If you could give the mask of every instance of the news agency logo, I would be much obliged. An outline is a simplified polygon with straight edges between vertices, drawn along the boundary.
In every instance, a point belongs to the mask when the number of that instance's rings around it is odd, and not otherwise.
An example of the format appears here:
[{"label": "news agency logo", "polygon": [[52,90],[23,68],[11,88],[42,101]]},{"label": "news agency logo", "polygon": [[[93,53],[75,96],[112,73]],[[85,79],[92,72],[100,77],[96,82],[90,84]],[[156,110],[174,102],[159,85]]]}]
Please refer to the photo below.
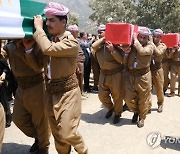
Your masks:
[{"label": "news agency logo", "polygon": [[153,132],[148,135],[146,140],[148,145],[153,149],[157,147],[162,143],[167,144],[180,144],[180,138],[178,138],[170,136],[164,136],[163,138],[159,132]]},{"label": "news agency logo", "polygon": [[148,135],[146,140],[148,145],[153,149],[159,146],[161,142],[161,134],[158,132],[155,132],[151,133]]}]

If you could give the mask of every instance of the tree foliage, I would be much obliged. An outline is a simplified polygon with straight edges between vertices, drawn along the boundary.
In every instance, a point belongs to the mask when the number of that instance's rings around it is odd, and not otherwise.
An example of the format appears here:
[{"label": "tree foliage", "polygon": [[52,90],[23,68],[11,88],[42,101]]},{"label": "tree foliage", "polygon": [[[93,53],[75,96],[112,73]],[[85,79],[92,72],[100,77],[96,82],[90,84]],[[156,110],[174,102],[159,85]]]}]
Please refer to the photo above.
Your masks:
[{"label": "tree foliage", "polygon": [[107,1],[101,0],[95,0],[90,3],[90,7],[94,10],[94,12],[89,18],[94,21],[97,21],[98,24],[103,23],[105,23],[109,21],[114,22],[125,22],[135,24],[142,26],[144,26],[155,29],[156,28],[160,28],[164,30],[166,32],[180,32],[180,0],[153,0],[155,1],[149,0],[105,0]]},{"label": "tree foliage", "polygon": [[73,25],[74,24],[79,25],[79,19],[77,15],[75,14],[71,14],[73,13],[69,14],[68,25]]},{"label": "tree foliage", "polygon": [[154,29],[157,28],[161,28],[166,32],[180,32],[180,1],[178,0],[170,0],[172,1],[166,0],[154,0],[156,1],[148,0],[139,0],[139,1],[136,8],[138,17],[137,24],[140,25],[150,27]]},{"label": "tree foliage", "polygon": [[134,2],[133,0],[95,0],[97,1],[93,1],[90,3],[90,7],[94,10],[94,12],[89,18],[94,21],[97,21],[98,24],[103,23],[110,22],[129,22],[134,23],[136,20],[136,13],[134,9],[133,10]]}]

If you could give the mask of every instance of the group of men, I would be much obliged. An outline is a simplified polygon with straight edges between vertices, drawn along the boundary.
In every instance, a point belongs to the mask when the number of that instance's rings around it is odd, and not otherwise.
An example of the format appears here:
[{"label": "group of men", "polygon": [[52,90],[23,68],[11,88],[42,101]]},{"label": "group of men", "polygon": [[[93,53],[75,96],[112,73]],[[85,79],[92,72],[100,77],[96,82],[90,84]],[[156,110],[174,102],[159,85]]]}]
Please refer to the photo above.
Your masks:
[{"label": "group of men", "polygon": [[[48,154],[49,145],[50,129],[54,137],[56,149],[58,153],[69,154],[71,150],[71,145],[80,154],[86,154],[88,150],[81,135],[77,130],[80,121],[81,111],[81,94],[76,75],[76,67],[78,54],[79,44],[77,40],[70,33],[66,31],[68,8],[60,4],[50,2],[46,7],[44,11],[46,15],[46,25],[49,33],[53,37],[48,38],[43,28],[43,20],[40,15],[34,16],[34,22],[35,32],[32,38],[25,38],[11,41],[2,48],[4,49],[1,53],[3,58],[8,58],[12,70],[17,81],[18,85],[14,102],[13,115],[13,121],[20,130],[29,137],[33,137],[35,140],[34,144],[30,147],[30,152],[34,152],[37,154]],[[4,130],[4,118],[0,119],[2,129],[1,130]],[[1,131],[0,138],[2,144],[2,139],[3,131]]]},{"label": "group of men", "polygon": [[[26,135],[35,139],[34,143],[29,151],[38,154],[47,154],[49,147],[49,138],[51,129],[55,142],[56,151],[60,154],[69,154],[71,150],[71,145],[80,154],[88,154],[88,149],[81,135],[77,130],[80,121],[81,113],[81,97],[83,89],[83,74],[85,60],[84,53],[80,47],[89,47],[88,43],[84,41],[78,42],[77,38],[79,29],[76,25],[70,26],[66,32],[68,8],[57,3],[50,2],[46,7],[44,11],[46,15],[46,25],[49,33],[53,37],[49,38],[43,29],[43,20],[40,15],[34,16],[34,22],[35,32],[33,38],[25,38],[12,41],[5,45],[1,54],[3,58],[8,58],[12,70],[18,83],[18,87],[15,98],[13,114],[13,120],[17,127]],[[161,43],[161,37],[164,32],[160,29],[155,29],[151,38],[149,29],[144,27],[139,29],[138,34],[133,35],[134,42],[131,46],[125,45],[115,45],[108,41],[105,41],[105,25],[100,25],[98,28],[99,39],[94,42],[90,42],[92,55],[96,58],[100,67],[100,71],[98,87],[98,95],[100,100],[108,110],[105,117],[110,118],[114,112],[113,124],[117,124],[120,120],[121,114],[123,111],[123,99],[129,109],[134,112],[132,120],[140,128],[144,126],[144,121],[148,112],[150,112],[152,102],[151,98],[152,84],[155,88],[157,95],[158,112],[162,112],[163,108],[165,87],[164,86],[164,73],[162,68],[162,64],[165,53],[167,52],[165,44]],[[180,54],[179,47],[177,46],[170,52],[171,57],[175,57],[172,78],[178,74],[180,79]],[[4,130],[4,118],[3,109],[0,103],[0,128],[2,131],[0,133],[0,150],[1,146]],[[173,81],[171,91],[171,96],[173,96],[174,80]]]},{"label": "group of men", "polygon": [[[163,34],[163,31],[160,29],[154,29],[152,37],[150,31],[147,27],[143,27],[138,30],[138,34],[134,34],[133,39],[135,40],[131,46],[125,45],[114,45],[110,42],[105,42],[105,25],[101,25],[98,31],[102,38],[95,42],[92,46],[92,52],[94,52],[96,56],[101,69],[100,71],[99,86],[99,91],[98,95],[100,100],[108,110],[108,111],[105,117],[108,118],[114,113],[115,114],[113,122],[115,124],[119,122],[121,115],[123,111],[123,107],[127,106],[130,110],[134,112],[132,119],[132,123],[137,123],[137,126],[140,128],[144,126],[144,121],[147,114],[151,112],[151,108],[152,102],[151,98],[152,88],[154,86],[156,92],[158,109],[157,110],[160,114],[163,110],[164,98],[165,91],[167,90],[168,85],[166,80],[169,78],[164,75],[169,75],[169,69],[166,73],[167,67],[163,71],[164,61],[167,51],[172,59],[171,65],[171,74],[170,87],[171,93],[167,96],[174,96],[176,77],[178,74],[179,83],[180,81],[180,47],[176,46],[172,49],[167,49],[166,45],[160,41]],[[180,83],[178,88],[178,96],[180,96]],[[123,100],[127,103],[123,106]]]}]

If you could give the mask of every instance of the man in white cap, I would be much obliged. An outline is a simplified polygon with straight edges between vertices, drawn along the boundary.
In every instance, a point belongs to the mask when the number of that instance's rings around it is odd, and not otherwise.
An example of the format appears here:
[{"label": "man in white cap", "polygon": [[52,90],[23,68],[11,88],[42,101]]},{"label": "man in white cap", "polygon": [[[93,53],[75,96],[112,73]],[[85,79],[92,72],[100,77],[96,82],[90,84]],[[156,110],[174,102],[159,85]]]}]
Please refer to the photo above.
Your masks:
[{"label": "man in white cap", "polygon": [[75,38],[77,39],[78,38],[79,30],[78,26],[75,24],[74,25],[70,25],[69,24],[68,29],[74,37]]},{"label": "man in white cap", "polygon": [[55,141],[56,150],[60,154],[69,154],[71,150],[71,145],[75,148],[79,154],[87,154],[87,147],[84,142],[81,135],[77,130],[80,121],[81,113],[81,94],[76,75],[76,66],[79,46],[78,42],[69,32],[65,31],[67,22],[67,15],[69,11],[67,7],[57,3],[50,2],[46,7],[44,11],[47,19],[46,24],[48,31],[52,36],[52,41],[49,40],[43,28],[43,21],[42,17],[38,15],[34,17],[34,25],[36,30],[34,34],[34,38],[40,47],[44,55],[48,56],[47,57],[45,65],[46,85],[46,93],[47,107],[49,118],[50,125]]},{"label": "man in white cap", "polygon": [[[84,67],[85,57],[84,53],[79,45],[78,55],[77,64],[76,73],[78,81],[82,96],[84,96],[83,89],[83,85],[84,71]],[[78,38],[79,30],[78,26],[74,24],[75,25],[70,25],[68,28],[68,29],[74,37],[76,39]]]},{"label": "man in white cap", "polygon": [[106,27],[102,26],[97,28],[99,33],[100,39],[93,43],[92,46],[92,51],[96,54],[98,62],[100,66],[99,88],[98,96],[103,105],[109,110],[106,114],[105,118],[110,118],[114,112],[114,115],[113,124],[117,124],[120,120],[121,114],[123,110],[123,106],[122,83],[122,78],[123,66],[122,64],[123,58],[121,49],[120,51],[116,48],[114,46],[111,42],[105,42],[105,28]]},{"label": "man in white cap", "polygon": [[[128,79],[126,80],[125,93],[125,97],[124,99],[128,106],[128,108],[134,112],[134,115],[131,122],[136,123],[137,121],[137,126],[140,128],[144,126],[144,121],[148,112],[150,108],[151,100],[151,74],[150,70],[151,58],[153,53],[153,49],[154,49],[152,45],[149,41],[149,37],[150,33],[149,29],[145,27],[143,27],[138,30],[139,34],[134,34],[134,43],[128,56],[128,60],[127,65],[129,72]],[[139,120],[138,122],[138,118],[139,116]]]},{"label": "man in white cap", "polygon": [[104,24],[100,24],[102,25],[99,25],[97,29],[99,38],[105,37],[105,33],[106,27]]},{"label": "man in white cap", "polygon": [[155,88],[157,97],[158,110],[157,110],[159,113],[163,111],[164,95],[163,89],[164,81],[164,75],[162,67],[162,60],[167,47],[166,46],[164,43],[161,43],[161,38],[163,34],[163,31],[160,29],[155,29],[153,32],[153,40],[151,40],[152,45],[154,46],[154,52],[152,58],[151,65],[150,65],[152,76],[152,82]]},{"label": "man in white cap", "polygon": [[[94,83],[93,88],[92,87],[93,92],[98,92],[98,87],[100,72],[100,67],[98,62],[97,57],[95,52],[92,52],[91,57],[91,63],[93,74]],[[102,24],[98,26],[97,29],[98,35],[98,39],[102,39],[100,38],[105,37],[105,32],[106,26],[103,24]],[[96,40],[93,42],[94,43]]]},{"label": "man in white cap", "polygon": [[[98,92],[98,87],[100,72],[100,68],[97,58],[96,53],[92,52],[91,57],[91,63],[93,74],[94,83],[93,88],[92,87],[93,92]],[[105,32],[106,26],[104,24],[100,24],[102,25],[99,25],[97,29],[98,35],[98,39],[103,38],[101,37],[105,37]],[[94,43],[96,40],[93,42]]]}]

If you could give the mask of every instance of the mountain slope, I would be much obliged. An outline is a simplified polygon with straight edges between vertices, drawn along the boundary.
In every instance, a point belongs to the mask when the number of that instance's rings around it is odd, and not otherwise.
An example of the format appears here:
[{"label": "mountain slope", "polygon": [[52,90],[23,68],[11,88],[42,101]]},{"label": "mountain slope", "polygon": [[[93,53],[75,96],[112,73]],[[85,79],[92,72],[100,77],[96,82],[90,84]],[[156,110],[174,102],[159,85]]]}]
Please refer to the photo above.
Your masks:
[{"label": "mountain slope", "polygon": [[92,22],[88,19],[89,15],[93,12],[92,11],[88,4],[89,4],[90,0],[37,0],[35,1],[48,2],[57,2],[62,4],[66,6],[70,9],[70,11],[75,13],[75,15],[76,13],[79,19],[79,24],[81,31],[91,31],[91,26]]}]

